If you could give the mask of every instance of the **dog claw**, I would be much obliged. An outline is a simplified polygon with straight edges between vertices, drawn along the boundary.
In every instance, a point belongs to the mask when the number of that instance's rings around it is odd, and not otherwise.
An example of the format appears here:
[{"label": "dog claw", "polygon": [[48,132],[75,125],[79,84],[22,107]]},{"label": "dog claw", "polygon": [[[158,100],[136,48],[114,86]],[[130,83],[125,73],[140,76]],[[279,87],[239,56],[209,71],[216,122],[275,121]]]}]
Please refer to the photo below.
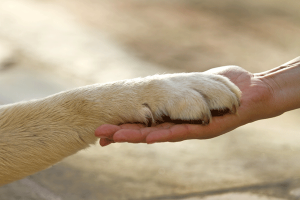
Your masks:
[{"label": "dog claw", "polygon": [[202,124],[205,125],[209,124],[210,122],[210,117],[207,115],[205,115],[202,121]]},{"label": "dog claw", "polygon": [[230,111],[231,114],[235,114],[237,111],[236,107],[237,106],[233,105],[231,110]]}]

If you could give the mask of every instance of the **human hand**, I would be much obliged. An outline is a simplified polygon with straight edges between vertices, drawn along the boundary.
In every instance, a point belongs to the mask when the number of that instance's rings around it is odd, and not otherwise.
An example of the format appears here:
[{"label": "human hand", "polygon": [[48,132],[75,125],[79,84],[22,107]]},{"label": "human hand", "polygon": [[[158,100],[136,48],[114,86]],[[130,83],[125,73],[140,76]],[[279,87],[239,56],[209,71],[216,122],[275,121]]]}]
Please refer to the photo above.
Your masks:
[{"label": "human hand", "polygon": [[278,115],[271,110],[272,98],[272,89],[263,78],[264,74],[253,74],[237,66],[227,66],[223,67],[218,67],[205,72],[206,73],[211,73],[225,76],[230,79],[233,83],[237,85],[242,92],[241,105],[238,109],[238,114],[226,114],[223,116],[213,117],[211,121],[208,125],[185,124],[165,123],[151,127],[147,127],[142,124],[123,124],[118,126],[114,125],[103,125],[97,128],[95,132],[95,136],[100,137],[100,145],[105,146],[115,142],[145,143],[168,142],[175,142],[190,139],[206,139],[215,137],[230,131],[245,124],[259,119],[271,117]]}]

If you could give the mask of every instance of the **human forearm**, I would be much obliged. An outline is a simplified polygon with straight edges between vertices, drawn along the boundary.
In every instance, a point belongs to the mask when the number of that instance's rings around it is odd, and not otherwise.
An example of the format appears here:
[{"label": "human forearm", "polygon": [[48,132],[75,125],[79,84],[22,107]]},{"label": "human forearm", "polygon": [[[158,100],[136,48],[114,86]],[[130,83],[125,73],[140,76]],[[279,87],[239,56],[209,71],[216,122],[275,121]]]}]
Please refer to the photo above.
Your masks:
[{"label": "human forearm", "polygon": [[300,108],[300,57],[299,57],[286,63],[275,69],[259,74],[257,74],[261,80],[265,82],[270,88],[272,95],[271,102],[269,102],[269,106],[272,111],[274,116],[276,116],[290,110]]}]

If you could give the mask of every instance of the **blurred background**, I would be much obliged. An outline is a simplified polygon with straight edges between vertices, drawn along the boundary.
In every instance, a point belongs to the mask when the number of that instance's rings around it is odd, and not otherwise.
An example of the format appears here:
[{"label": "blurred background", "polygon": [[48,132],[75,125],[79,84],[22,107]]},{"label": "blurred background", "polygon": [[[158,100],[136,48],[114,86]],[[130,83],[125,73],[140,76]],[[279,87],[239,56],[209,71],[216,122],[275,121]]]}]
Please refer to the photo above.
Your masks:
[{"label": "blurred background", "polygon": [[[300,1],[294,0],[281,1],[277,0],[213,0],[174,0],[170,1],[162,0],[84,0],[0,0],[0,103],[3,104],[43,97],[64,90],[87,84],[110,81],[162,73],[201,71],[224,65],[238,65],[252,72],[261,72],[275,67],[299,56],[300,40],[298,36],[300,32]],[[167,200],[175,199],[194,200],[242,199],[253,200],[300,199],[300,139],[299,110],[294,110],[275,118],[251,123],[222,136],[209,140],[192,140],[173,144],[169,143],[149,145],[141,144],[114,144],[104,148],[97,145],[82,151],[41,172],[0,188],[0,199],[48,200],[115,199],[152,200],[156,199]]]}]

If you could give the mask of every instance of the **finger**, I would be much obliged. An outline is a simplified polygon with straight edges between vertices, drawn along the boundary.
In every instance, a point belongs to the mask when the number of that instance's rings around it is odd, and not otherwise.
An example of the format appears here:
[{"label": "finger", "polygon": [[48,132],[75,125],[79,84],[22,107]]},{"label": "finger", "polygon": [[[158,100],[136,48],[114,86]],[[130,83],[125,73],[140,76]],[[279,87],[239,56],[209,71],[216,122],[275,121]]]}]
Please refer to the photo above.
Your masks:
[{"label": "finger", "polygon": [[[174,125],[167,129],[159,129],[148,134],[146,138],[146,142],[149,144],[157,142],[174,142],[181,141],[187,139],[188,139],[189,133],[189,124],[182,124],[180,125]],[[193,125],[196,126],[201,126],[199,125]]]},{"label": "finger", "polygon": [[95,136],[97,137],[104,138],[108,138],[112,139],[114,133],[121,129],[122,128],[116,125],[112,125],[106,124],[104,125],[102,125],[95,130]]},{"label": "finger", "polygon": [[106,138],[101,138],[99,142],[99,144],[103,147],[108,145],[112,143],[113,143],[115,142]]},{"label": "finger", "polygon": [[145,141],[149,144],[159,142],[176,142],[188,139],[207,139],[211,138],[216,137],[237,127],[234,123],[236,123],[236,115],[228,115],[226,116],[216,117],[212,118],[211,123],[208,125],[202,126],[204,125],[186,124],[176,125],[172,126],[168,129],[159,129],[148,134]]},{"label": "finger", "polygon": [[139,129],[123,129],[118,131],[114,134],[113,139],[116,142],[125,142],[138,143],[142,143],[146,142],[146,138],[148,134],[161,128],[153,127],[147,127],[143,128],[143,127]]},{"label": "finger", "polygon": [[139,129],[147,127],[143,124],[123,124],[118,127],[121,127],[123,129]]}]

